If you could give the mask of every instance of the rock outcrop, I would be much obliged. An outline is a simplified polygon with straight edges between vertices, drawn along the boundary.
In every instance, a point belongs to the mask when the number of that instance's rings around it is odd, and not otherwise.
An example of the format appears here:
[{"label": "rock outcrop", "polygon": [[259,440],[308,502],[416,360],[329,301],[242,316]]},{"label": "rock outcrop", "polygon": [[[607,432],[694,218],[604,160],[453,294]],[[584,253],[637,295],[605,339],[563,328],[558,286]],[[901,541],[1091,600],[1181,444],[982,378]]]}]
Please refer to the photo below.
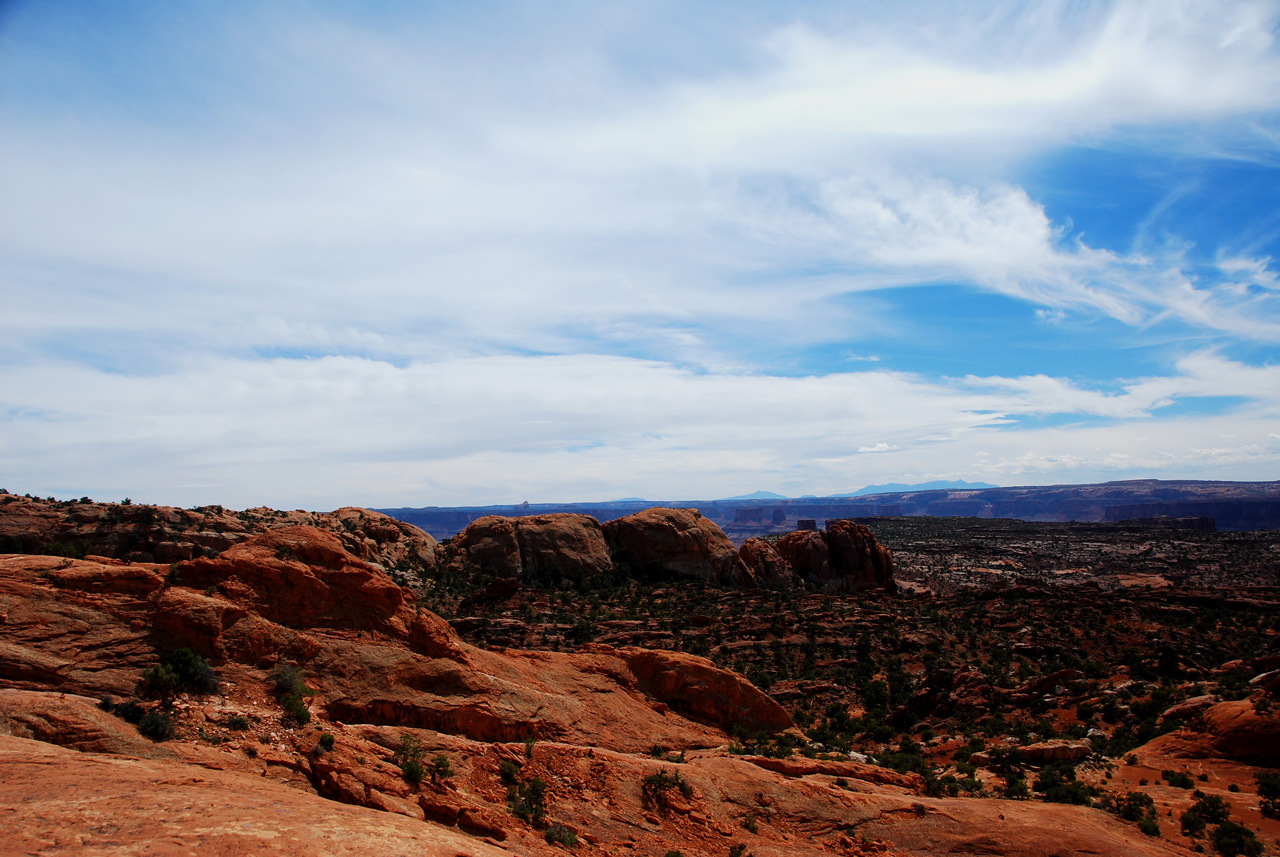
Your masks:
[{"label": "rock outcrop", "polygon": [[800,583],[791,566],[768,541],[758,538],[748,538],[739,550],[739,561],[746,568],[757,585],[772,589],[783,590],[799,589]]},{"label": "rock outcrop", "polygon": [[1201,711],[1199,719],[1194,724],[1155,739],[1143,747],[1150,752],[1183,758],[1225,758],[1265,767],[1280,767],[1280,705],[1274,704],[1260,711],[1254,700],[1237,700],[1219,703]]},{"label": "rock outcrop", "polygon": [[775,545],[776,551],[811,588],[824,593],[838,593],[880,589],[896,591],[891,553],[879,543],[866,527],[851,521],[838,520],[828,522],[827,531],[797,531],[783,536]]},{"label": "rock outcrop", "polygon": [[613,565],[601,526],[595,518],[576,514],[550,514],[519,518],[489,516],[477,520],[451,540],[449,548],[452,563],[467,563],[482,572],[506,578],[529,577],[555,582],[563,578],[581,580],[612,572]]},{"label": "rock outcrop", "polygon": [[681,576],[722,583],[739,583],[746,577],[737,560],[738,552],[720,528],[695,509],[652,508],[606,523],[603,528],[605,537],[616,558],[628,565],[632,573]]},{"label": "rock outcrop", "polygon": [[168,563],[203,557],[212,557],[252,536],[272,529],[303,525],[325,530],[338,537],[347,551],[392,573],[409,574],[435,566],[440,547],[434,538],[417,527],[367,509],[346,507],[327,513],[298,511],[286,512],[261,507],[237,512],[216,505],[190,509],[136,504],[96,503],[86,499],[61,502],[8,494],[0,496],[0,552],[57,555],[75,557],[93,555],[136,562]]}]

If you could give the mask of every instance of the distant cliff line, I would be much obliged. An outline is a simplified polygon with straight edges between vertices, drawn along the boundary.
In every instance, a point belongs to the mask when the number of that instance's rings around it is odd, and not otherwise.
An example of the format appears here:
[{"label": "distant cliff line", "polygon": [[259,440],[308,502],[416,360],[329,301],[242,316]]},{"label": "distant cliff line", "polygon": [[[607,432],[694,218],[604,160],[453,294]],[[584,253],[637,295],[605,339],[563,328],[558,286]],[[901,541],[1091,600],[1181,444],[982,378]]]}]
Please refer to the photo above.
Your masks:
[{"label": "distant cliff line", "polygon": [[1113,522],[1146,518],[1212,518],[1218,530],[1247,531],[1280,529],[1280,481],[1260,482],[1178,481],[1153,479],[1100,483],[1096,484],[901,491],[857,497],[766,499],[626,501],[460,507],[384,508],[379,511],[423,529],[440,539],[451,537],[473,521],[487,515],[522,516],[564,512],[586,514],[605,522],[651,507],[694,508],[721,527],[736,543],[748,537],[793,531],[800,519],[814,519],[820,527],[825,520],[882,516],[980,517],[1043,521]]}]

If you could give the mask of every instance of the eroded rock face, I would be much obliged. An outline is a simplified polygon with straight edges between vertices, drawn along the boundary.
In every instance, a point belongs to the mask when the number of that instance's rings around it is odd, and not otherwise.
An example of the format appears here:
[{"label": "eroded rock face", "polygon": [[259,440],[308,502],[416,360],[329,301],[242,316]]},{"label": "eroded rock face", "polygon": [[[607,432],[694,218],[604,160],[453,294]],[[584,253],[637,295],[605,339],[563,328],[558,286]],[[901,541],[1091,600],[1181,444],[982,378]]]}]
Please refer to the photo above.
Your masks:
[{"label": "eroded rock face", "polygon": [[780,555],[773,545],[761,538],[750,538],[745,541],[739,551],[739,558],[742,564],[750,573],[757,585],[773,589],[786,590],[797,588],[800,583],[794,572],[790,563]]},{"label": "eroded rock face", "polygon": [[705,518],[695,509],[652,508],[603,524],[605,538],[619,560],[627,563],[634,573],[649,573],[672,574],[714,582],[739,583],[745,576],[737,564],[737,552],[732,543],[715,523]]},{"label": "eroded rock face", "polygon": [[627,648],[620,652],[634,675],[639,689],[680,712],[728,731],[737,723],[749,730],[781,731],[793,726],[791,718],[781,706],[739,675],[717,668],[704,658],[678,652]]},{"label": "eroded rock face", "polygon": [[821,532],[814,530],[803,530],[786,534],[776,542],[775,547],[777,553],[789,564],[800,579],[808,583],[830,579],[830,554],[826,541]]},{"label": "eroded rock face", "polygon": [[825,535],[830,555],[830,570],[833,578],[820,584],[819,589],[825,592],[837,592],[860,591],[871,589],[894,589],[892,556],[889,550],[879,543],[869,529],[852,521],[838,520],[829,522]]},{"label": "eroded rock face", "polygon": [[252,536],[272,529],[306,525],[330,532],[341,540],[345,550],[386,570],[430,569],[438,562],[440,548],[436,540],[421,529],[367,509],[346,507],[327,513],[258,508],[235,512],[216,505],[189,509],[160,506],[71,501],[59,502],[6,494],[0,496],[0,551],[31,554],[48,553],[70,556],[92,555],[135,562],[169,563],[203,557],[212,557]]},{"label": "eroded rock face", "polygon": [[474,522],[451,541],[452,562],[466,562],[478,569],[505,578],[528,577],[551,579],[562,577],[585,579],[612,572],[613,565],[601,526],[597,520],[587,515],[571,514],[550,514],[518,518],[488,516]]},{"label": "eroded rock face", "polygon": [[1184,758],[1201,758],[1222,757],[1265,767],[1280,766],[1280,715],[1274,702],[1268,713],[1259,713],[1253,700],[1225,701],[1202,710],[1199,722],[1192,727],[1184,728],[1155,739],[1143,747],[1153,752]]},{"label": "eroded rock face", "polygon": [[[346,552],[335,535],[307,526],[268,531],[211,558],[180,563],[175,567],[22,556],[0,556],[0,681],[25,689],[52,690],[90,697],[133,695],[142,671],[176,648],[186,646],[213,660],[224,675],[257,671],[249,681],[260,688],[266,671],[283,661],[296,662],[311,678],[312,708],[334,720],[427,728],[484,741],[519,741],[530,735],[639,752],[659,739],[673,746],[706,747],[724,742],[715,725],[747,717],[766,727],[777,718],[770,701],[742,679],[694,656],[680,656],[660,683],[647,673],[659,700],[665,695],[689,711],[693,721],[646,697],[626,657],[604,647],[578,653],[497,653],[462,644],[451,628],[375,567]],[[684,697],[700,686],[712,689],[706,700],[684,704]]]},{"label": "eroded rock face", "polygon": [[812,589],[825,593],[840,593],[879,589],[896,592],[891,552],[880,544],[866,527],[851,521],[829,521],[826,532],[798,531],[783,536],[775,545],[777,552]]}]

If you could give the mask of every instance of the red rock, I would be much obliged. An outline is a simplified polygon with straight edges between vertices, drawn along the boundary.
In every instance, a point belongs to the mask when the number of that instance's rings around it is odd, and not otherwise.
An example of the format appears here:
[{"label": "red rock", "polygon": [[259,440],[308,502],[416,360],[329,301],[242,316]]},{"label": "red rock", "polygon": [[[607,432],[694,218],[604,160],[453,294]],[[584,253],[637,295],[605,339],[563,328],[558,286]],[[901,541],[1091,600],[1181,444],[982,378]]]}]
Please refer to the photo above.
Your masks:
[{"label": "red rock", "polygon": [[781,590],[797,589],[800,583],[788,561],[781,556],[769,542],[759,538],[748,538],[739,550],[739,560],[747,568],[758,585]]},{"label": "red rock", "polygon": [[1280,766],[1280,714],[1273,703],[1270,713],[1259,714],[1252,699],[1223,702],[1205,709],[1196,724],[1156,738],[1142,748],[1156,754],[1162,754],[1177,758],[1201,758],[1222,757],[1264,767]]},{"label": "red rock", "polygon": [[578,514],[548,514],[517,519],[517,540],[519,544],[522,572],[528,576],[546,576],[561,573],[571,578],[589,578],[612,572],[613,565],[600,523],[594,517]]},{"label": "red rock", "polygon": [[348,806],[256,776],[151,760],[139,760],[80,753],[32,741],[0,735],[0,806],[6,807],[4,850],[13,853],[126,853],[139,849],[157,853],[198,853],[212,857],[253,854],[293,857],[310,854],[347,855],[413,854],[425,857],[502,857],[510,853],[454,829],[356,806]]},{"label": "red rock", "polygon": [[752,730],[780,731],[793,726],[790,716],[779,704],[737,674],[718,668],[704,658],[676,652],[627,648],[620,652],[637,681],[639,689],[681,713],[728,730],[736,723]]},{"label": "red rock", "polygon": [[889,785],[920,793],[924,787],[924,779],[918,774],[910,773],[904,774],[880,767],[863,763],[797,758],[778,759],[759,756],[743,757],[756,766],[792,777],[799,777],[818,774],[857,780],[879,785]]},{"label": "red rock", "polygon": [[1202,695],[1185,700],[1166,709],[1157,719],[1157,723],[1162,723],[1166,720],[1172,719],[1179,720],[1189,720],[1199,716],[1203,712],[1214,704],[1214,698],[1210,695]]},{"label": "red rock", "polygon": [[744,571],[738,567],[737,552],[732,543],[715,523],[705,518],[695,509],[652,508],[603,524],[604,535],[618,560],[626,563],[634,573],[672,574],[714,582],[737,583],[745,579]]},{"label": "red rock", "polygon": [[1028,745],[1020,748],[1022,760],[1030,764],[1037,765],[1063,761],[1073,762],[1089,757],[1092,753],[1092,748],[1087,742],[1079,741],[1052,740]]},{"label": "red rock", "polygon": [[820,582],[819,590],[826,592],[846,592],[882,588],[894,592],[892,553],[877,541],[871,531],[864,526],[848,520],[829,521],[825,535],[830,555],[830,568],[833,580]]},{"label": "red rock", "polygon": [[879,543],[866,527],[850,521],[838,520],[828,522],[827,532],[797,531],[783,536],[775,545],[777,552],[786,560],[809,587],[824,593],[850,592],[878,588],[896,592],[891,553]]},{"label": "red rock", "polygon": [[794,572],[804,581],[812,584],[817,581],[830,579],[830,552],[822,533],[815,530],[802,530],[785,534],[774,544],[777,554],[790,565]]},{"label": "red rock", "polygon": [[475,521],[451,540],[449,547],[452,556],[468,563],[478,570],[501,577],[518,578],[522,570],[519,544],[516,533],[516,519],[497,516],[486,516]]}]

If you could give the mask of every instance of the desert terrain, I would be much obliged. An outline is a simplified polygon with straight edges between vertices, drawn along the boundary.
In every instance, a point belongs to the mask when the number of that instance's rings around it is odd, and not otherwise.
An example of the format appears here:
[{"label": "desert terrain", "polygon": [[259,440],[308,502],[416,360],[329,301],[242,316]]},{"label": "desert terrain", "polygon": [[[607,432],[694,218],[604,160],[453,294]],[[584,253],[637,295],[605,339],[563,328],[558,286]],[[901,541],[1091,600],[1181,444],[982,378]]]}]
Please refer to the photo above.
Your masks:
[{"label": "desert terrain", "polygon": [[573,514],[481,518],[445,542],[378,512],[349,508],[327,514],[110,504],[0,494],[0,846],[9,853],[557,854],[818,855],[1278,853],[1280,780],[1280,533],[1232,533],[1120,524],[883,517],[733,544],[716,523],[691,510],[648,509],[608,522]]}]

